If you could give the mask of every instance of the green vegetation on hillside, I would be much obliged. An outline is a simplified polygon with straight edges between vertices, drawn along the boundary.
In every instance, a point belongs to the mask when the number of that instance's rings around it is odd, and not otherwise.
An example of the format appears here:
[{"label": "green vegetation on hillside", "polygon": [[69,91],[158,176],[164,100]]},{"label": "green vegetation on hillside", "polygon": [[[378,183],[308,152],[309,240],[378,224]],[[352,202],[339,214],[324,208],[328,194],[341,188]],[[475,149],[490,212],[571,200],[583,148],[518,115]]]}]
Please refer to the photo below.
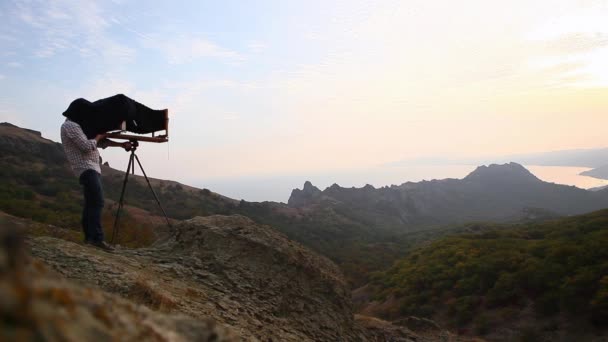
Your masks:
[{"label": "green vegetation on hillside", "polygon": [[[169,217],[182,220],[191,218],[197,216],[205,216],[215,214],[223,214],[227,215],[231,213],[231,209],[237,205],[232,202],[229,202],[207,189],[187,189],[179,183],[168,181],[160,181],[153,186],[154,190],[159,197],[166,212]],[[156,202],[145,180],[141,177],[131,177],[128,183],[125,198],[125,203],[148,211],[159,216],[163,215]],[[104,172],[103,177],[105,196],[114,201],[118,202],[124,178],[124,173],[115,171],[111,172]]]},{"label": "green vegetation on hillside", "polygon": [[[81,187],[68,165],[60,144],[40,144],[30,150],[9,149],[0,144],[0,149],[6,153],[0,157],[0,210],[12,215],[30,219],[37,222],[70,229],[80,235],[81,229],[81,219],[83,195]],[[153,228],[139,223],[127,212],[123,212],[121,219],[121,230],[116,242],[126,246],[143,246],[151,244],[154,240]],[[106,207],[103,214],[104,228],[107,236],[111,236],[115,208]],[[51,229],[38,230],[41,235],[46,235]],[[110,184],[110,191],[115,192],[112,187],[115,185]]]},{"label": "green vegetation on hillside", "polygon": [[77,181],[69,169],[62,165],[65,157],[54,154],[49,154],[57,159],[51,159],[40,162],[41,157],[35,158],[27,155],[17,158],[5,157],[0,160],[0,204],[0,209],[15,216],[31,218],[36,221],[66,227],[80,227],[80,217],[82,209],[80,204],[82,200]]},{"label": "green vegetation on hillside", "polygon": [[[377,299],[393,298],[395,304],[383,314],[390,318],[408,315],[419,315],[429,317],[450,317],[452,325],[466,327],[473,321],[480,334],[499,321],[488,320],[487,312],[509,313],[510,320],[525,308],[532,307],[536,317],[540,319],[562,316],[574,317],[597,325],[605,325],[608,320],[608,209],[585,215],[543,223],[521,225],[488,231],[477,234],[466,234],[443,238],[411,252],[387,271],[374,276]],[[497,320],[508,318],[498,315]]]}]

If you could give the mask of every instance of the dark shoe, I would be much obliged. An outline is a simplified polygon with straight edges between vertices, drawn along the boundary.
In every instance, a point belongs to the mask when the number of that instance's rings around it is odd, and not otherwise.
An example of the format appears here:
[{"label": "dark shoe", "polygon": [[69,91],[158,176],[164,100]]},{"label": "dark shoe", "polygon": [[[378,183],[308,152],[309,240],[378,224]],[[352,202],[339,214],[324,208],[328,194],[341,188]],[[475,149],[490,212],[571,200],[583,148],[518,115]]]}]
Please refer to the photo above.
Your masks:
[{"label": "dark shoe", "polygon": [[90,242],[91,245],[95,247],[103,250],[107,252],[111,252],[114,251],[114,247],[113,247],[105,242],[106,241],[101,241],[97,242]]}]

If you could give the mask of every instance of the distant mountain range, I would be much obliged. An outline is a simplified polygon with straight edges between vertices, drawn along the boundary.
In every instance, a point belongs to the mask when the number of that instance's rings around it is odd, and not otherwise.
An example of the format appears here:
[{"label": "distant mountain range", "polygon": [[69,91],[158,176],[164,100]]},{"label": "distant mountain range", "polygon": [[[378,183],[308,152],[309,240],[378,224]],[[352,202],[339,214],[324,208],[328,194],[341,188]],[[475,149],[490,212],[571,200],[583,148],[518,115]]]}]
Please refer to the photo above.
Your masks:
[{"label": "distant mountain range", "polygon": [[555,166],[586,167],[595,169],[581,173],[583,175],[601,179],[608,179],[608,148],[599,148],[597,149],[576,149],[524,154],[518,154],[503,156],[480,158],[458,158],[454,159],[444,158],[423,158],[407,159],[395,162],[389,164],[389,166],[428,165],[453,165],[457,164],[472,165],[476,165],[494,163],[501,164],[515,162],[524,165]]},{"label": "distant mountain range", "polygon": [[608,148],[601,148],[599,149],[582,149],[566,150],[527,154],[522,154],[507,156],[508,157],[497,158],[496,162],[515,161],[522,164],[548,166],[566,166],[583,167],[596,168],[608,164]]},{"label": "distant mountain range", "polygon": [[608,148],[599,148],[597,149],[578,149],[522,154],[516,154],[504,156],[499,156],[479,158],[447,158],[433,157],[406,159],[389,164],[391,165],[415,165],[419,164],[438,165],[445,165],[464,164],[469,165],[495,163],[502,163],[515,162],[526,165],[555,166],[567,166],[596,168],[608,164]]},{"label": "distant mountain range", "polygon": [[581,175],[602,179],[604,179],[608,180],[608,163],[607,165],[601,166],[591,170],[582,172]]},{"label": "distant mountain range", "polygon": [[520,220],[526,208],[538,208],[564,216],[573,215],[608,207],[608,192],[591,192],[574,187],[545,182],[540,180],[519,164],[511,163],[502,165],[481,166],[461,180],[455,179],[424,181],[416,183],[409,182],[398,186],[384,187],[377,189],[370,185],[360,188],[343,188],[335,184],[322,191],[306,181],[302,190],[294,189],[287,205],[297,208],[312,210],[318,207],[330,207],[341,208],[340,212],[345,212],[346,208],[353,211],[352,215],[365,217],[365,221],[378,227],[394,228],[399,227],[403,229],[441,224],[451,224],[482,220],[505,222]]}]

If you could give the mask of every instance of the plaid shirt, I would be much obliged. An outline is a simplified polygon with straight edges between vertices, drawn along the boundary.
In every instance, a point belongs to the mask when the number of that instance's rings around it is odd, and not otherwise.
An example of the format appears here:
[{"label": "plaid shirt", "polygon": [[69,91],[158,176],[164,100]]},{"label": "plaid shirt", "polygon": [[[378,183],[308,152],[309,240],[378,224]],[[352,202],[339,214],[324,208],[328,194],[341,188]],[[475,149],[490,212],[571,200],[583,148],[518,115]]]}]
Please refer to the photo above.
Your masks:
[{"label": "plaid shirt", "polygon": [[101,169],[100,165],[101,159],[97,147],[106,148],[107,146],[102,140],[98,144],[95,139],[88,140],[81,127],[76,122],[66,119],[61,128],[61,139],[66,156],[76,176],[78,177],[85,171],[91,169],[101,173]]}]

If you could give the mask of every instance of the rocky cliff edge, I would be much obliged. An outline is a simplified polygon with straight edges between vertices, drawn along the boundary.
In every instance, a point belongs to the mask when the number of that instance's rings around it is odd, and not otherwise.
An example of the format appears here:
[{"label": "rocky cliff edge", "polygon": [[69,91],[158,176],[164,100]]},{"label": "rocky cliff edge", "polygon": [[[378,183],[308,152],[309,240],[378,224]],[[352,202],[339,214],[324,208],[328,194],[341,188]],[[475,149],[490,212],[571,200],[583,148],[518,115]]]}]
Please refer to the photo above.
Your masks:
[{"label": "rocky cliff edge", "polygon": [[199,217],[178,223],[165,238],[148,249],[118,249],[112,254],[76,242],[75,232],[51,226],[39,224],[0,213],[0,315],[1,339],[68,341],[92,340],[217,341],[436,341],[444,333],[421,336],[404,327],[367,317],[354,317],[350,292],[338,268],[329,260],[312,252],[268,226],[259,225],[242,215]]},{"label": "rocky cliff edge", "polygon": [[[30,237],[25,241],[34,259],[53,273],[82,285],[79,290],[67,291],[71,301],[80,303],[86,307],[92,305],[85,298],[91,293],[116,301],[108,312],[109,324],[113,324],[114,318],[122,316],[114,311],[126,304],[146,312],[133,314],[141,318],[147,314],[166,324],[157,330],[180,336],[180,332],[172,327],[170,315],[178,314],[191,318],[178,324],[215,324],[243,340],[254,341],[309,341],[366,340],[364,333],[356,327],[351,307],[350,294],[338,269],[331,261],[315,254],[269,227],[258,225],[244,216],[199,217],[179,223],[168,237],[149,249],[119,249],[114,253],[108,253],[85,245],[47,236]],[[125,335],[125,339],[132,339],[137,335]],[[111,301],[100,297],[101,303]],[[116,336],[107,333],[108,340]],[[185,336],[182,340],[193,340]]]}]

